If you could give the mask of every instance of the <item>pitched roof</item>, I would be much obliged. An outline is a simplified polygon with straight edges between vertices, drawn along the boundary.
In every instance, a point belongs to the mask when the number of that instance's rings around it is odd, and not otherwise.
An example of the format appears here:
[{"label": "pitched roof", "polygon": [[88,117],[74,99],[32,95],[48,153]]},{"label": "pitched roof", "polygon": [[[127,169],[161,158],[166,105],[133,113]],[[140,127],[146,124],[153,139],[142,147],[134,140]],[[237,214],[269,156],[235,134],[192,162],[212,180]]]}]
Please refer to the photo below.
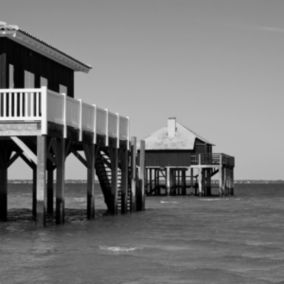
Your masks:
[{"label": "pitched roof", "polygon": [[89,72],[92,67],[76,59],[54,47],[41,40],[21,29],[17,26],[13,25],[9,25],[4,22],[0,22],[0,37],[8,37],[12,40],[30,49],[63,65],[75,71],[80,71],[85,73]]},{"label": "pitched roof", "polygon": [[195,143],[196,139],[198,139],[205,143],[211,145],[215,145],[210,142],[188,128],[176,122],[176,131],[174,137],[169,137],[168,132],[168,127],[163,127],[153,133],[145,139],[146,146],[146,150],[193,150]]}]

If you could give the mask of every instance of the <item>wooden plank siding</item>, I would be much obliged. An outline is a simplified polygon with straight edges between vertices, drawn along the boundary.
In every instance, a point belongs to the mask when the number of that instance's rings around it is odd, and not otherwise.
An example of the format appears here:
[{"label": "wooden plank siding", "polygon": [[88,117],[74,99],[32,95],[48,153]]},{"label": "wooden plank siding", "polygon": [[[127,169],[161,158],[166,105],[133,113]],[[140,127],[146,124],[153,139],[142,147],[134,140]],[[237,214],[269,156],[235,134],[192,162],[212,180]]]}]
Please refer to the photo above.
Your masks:
[{"label": "wooden plank siding", "polygon": [[199,139],[197,137],[195,144],[194,151],[191,153],[198,154],[205,154],[212,153],[212,145],[205,143]]},{"label": "wooden plank siding", "polygon": [[3,45],[0,37],[0,88],[7,88],[8,84],[8,70],[7,59],[7,55],[6,50],[4,44]]},{"label": "wooden plank siding", "polygon": [[183,167],[181,166],[187,167],[191,165],[191,155],[194,154],[207,154],[212,153],[212,145],[203,142],[197,138],[195,144],[194,150],[146,150],[146,156],[145,158],[146,166],[154,166],[164,167],[168,166],[173,167],[177,166],[178,167]]},{"label": "wooden plank siding", "polygon": [[[0,38],[0,55],[1,73],[7,73],[5,74],[1,74],[1,79],[0,88],[8,88],[9,76],[9,64],[14,65],[14,88],[24,88],[25,82],[24,78],[25,70],[33,73],[35,78],[34,87],[39,89],[42,76],[48,80],[48,89],[59,93],[59,85],[63,85],[67,87],[69,97],[74,97],[74,71],[58,63],[15,42],[7,38]],[[6,62],[5,59],[5,54],[6,56]]]},{"label": "wooden plank siding", "polygon": [[174,150],[146,150],[145,159],[146,166],[157,166],[161,167],[172,166],[189,166],[190,164],[190,155],[193,151],[186,151],[178,150],[180,151]]}]

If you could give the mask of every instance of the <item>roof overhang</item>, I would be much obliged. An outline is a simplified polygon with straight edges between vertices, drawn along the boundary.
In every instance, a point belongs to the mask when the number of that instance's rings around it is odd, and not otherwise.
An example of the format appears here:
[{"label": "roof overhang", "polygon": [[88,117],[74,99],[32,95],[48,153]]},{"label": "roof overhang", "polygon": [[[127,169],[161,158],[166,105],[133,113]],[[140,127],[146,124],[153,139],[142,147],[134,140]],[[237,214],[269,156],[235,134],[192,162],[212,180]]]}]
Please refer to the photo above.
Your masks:
[{"label": "roof overhang", "polygon": [[9,25],[4,22],[0,22],[0,37],[6,37],[36,52],[73,70],[74,71],[79,71],[83,72],[88,73],[92,67],[88,65],[83,63],[76,59],[57,49],[22,30],[17,26],[13,25]]}]

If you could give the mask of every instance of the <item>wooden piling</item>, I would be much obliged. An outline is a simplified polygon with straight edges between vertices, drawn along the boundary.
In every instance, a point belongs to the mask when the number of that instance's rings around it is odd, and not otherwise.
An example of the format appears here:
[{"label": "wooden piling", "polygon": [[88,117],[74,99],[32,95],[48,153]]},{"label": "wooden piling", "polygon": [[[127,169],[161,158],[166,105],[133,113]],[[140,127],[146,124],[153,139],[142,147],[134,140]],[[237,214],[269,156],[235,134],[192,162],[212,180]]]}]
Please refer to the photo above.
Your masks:
[{"label": "wooden piling", "polygon": [[115,214],[119,213],[117,211],[117,205],[118,187],[118,150],[116,147],[112,147],[110,148],[111,156],[110,154],[111,160],[111,173],[112,195],[113,204],[112,205],[112,211],[111,213],[115,215]]},{"label": "wooden piling", "polygon": [[65,199],[64,195],[65,177],[65,146],[65,139],[63,138],[59,138],[57,139],[56,140],[56,167],[57,165],[56,174],[56,224],[62,224],[64,223],[65,213]]},{"label": "wooden piling", "polygon": [[166,195],[168,196],[170,195],[171,185],[171,175],[170,177],[171,173],[171,169],[172,168],[168,167],[166,169]]},{"label": "wooden piling", "polygon": [[131,202],[131,211],[136,211],[136,178],[137,180],[136,171],[136,166],[137,148],[137,141],[136,137],[132,137],[131,142],[131,166],[132,170],[131,171],[132,175],[131,180],[131,191],[132,195]]},{"label": "wooden piling", "polygon": [[50,165],[47,170],[47,214],[51,216],[53,216],[54,207],[53,202],[54,204],[53,198],[54,200],[54,194],[53,177],[53,169]]},{"label": "wooden piling", "polygon": [[186,195],[186,169],[183,169],[182,172],[182,195]]},{"label": "wooden piling", "polygon": [[32,177],[33,181],[32,188],[32,215],[34,220],[36,220],[37,216],[37,167],[35,166],[32,170]]},{"label": "wooden piling", "polygon": [[5,221],[7,220],[8,202],[7,194],[8,194],[7,188],[8,184],[7,182],[8,168],[8,164],[9,158],[7,149],[5,149],[5,144],[3,141],[0,145],[0,194],[0,221]]},{"label": "wooden piling", "polygon": [[95,217],[95,185],[94,181],[95,171],[95,146],[91,144],[84,144],[84,149],[87,165],[87,218],[90,219],[94,219]]},{"label": "wooden piling", "polygon": [[39,224],[43,225],[44,227],[46,224],[46,217],[47,199],[47,195],[46,174],[46,136],[42,135],[44,136],[37,136],[37,171],[36,169],[37,177],[36,188],[37,192],[36,196],[37,200],[36,213],[36,220],[40,222]]},{"label": "wooden piling", "polygon": [[149,184],[150,188],[149,186],[149,191],[150,191],[152,195],[153,193],[153,179],[152,168],[150,168],[149,171]]},{"label": "wooden piling", "polygon": [[203,171],[201,167],[199,167],[198,178],[198,193],[199,197],[201,197],[203,192]]},{"label": "wooden piling", "polygon": [[192,168],[190,168],[190,176],[191,184],[191,188],[194,188],[194,169]]},{"label": "wooden piling", "polygon": [[120,157],[121,163],[121,213],[123,214],[127,213],[128,193],[128,172],[129,158],[128,151],[126,146],[122,146],[120,151],[121,153],[121,159]]},{"label": "wooden piling", "polygon": [[225,194],[223,195],[228,196],[228,174],[227,167],[224,167],[224,192]]},{"label": "wooden piling", "polygon": [[234,169],[232,166],[231,173],[231,194],[233,197],[234,193]]},{"label": "wooden piling", "polygon": [[137,210],[142,211],[140,210],[145,210],[145,141],[141,139],[140,143],[139,162],[139,198],[137,198],[138,202],[137,203]]}]

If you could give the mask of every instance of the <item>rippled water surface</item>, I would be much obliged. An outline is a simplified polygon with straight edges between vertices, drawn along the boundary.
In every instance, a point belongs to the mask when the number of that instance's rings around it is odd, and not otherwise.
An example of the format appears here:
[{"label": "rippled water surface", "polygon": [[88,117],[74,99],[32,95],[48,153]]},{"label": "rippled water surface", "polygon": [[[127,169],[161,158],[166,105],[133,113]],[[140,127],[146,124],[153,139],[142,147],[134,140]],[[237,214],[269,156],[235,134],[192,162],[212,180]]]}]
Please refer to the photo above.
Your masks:
[{"label": "rippled water surface", "polygon": [[0,223],[0,283],[122,283],[126,284],[161,283],[284,283],[284,185],[239,185],[236,189],[236,196],[232,198],[207,198],[201,199],[193,197],[151,197],[146,200],[147,211],[140,213],[115,217],[103,215],[104,206],[101,194],[97,194],[96,203],[98,211],[96,221],[85,221],[85,193],[82,185],[70,185],[66,191],[67,220],[65,225],[61,226],[50,225],[44,229],[37,227],[31,219],[31,189],[27,186],[10,186],[9,197],[9,222]]}]

